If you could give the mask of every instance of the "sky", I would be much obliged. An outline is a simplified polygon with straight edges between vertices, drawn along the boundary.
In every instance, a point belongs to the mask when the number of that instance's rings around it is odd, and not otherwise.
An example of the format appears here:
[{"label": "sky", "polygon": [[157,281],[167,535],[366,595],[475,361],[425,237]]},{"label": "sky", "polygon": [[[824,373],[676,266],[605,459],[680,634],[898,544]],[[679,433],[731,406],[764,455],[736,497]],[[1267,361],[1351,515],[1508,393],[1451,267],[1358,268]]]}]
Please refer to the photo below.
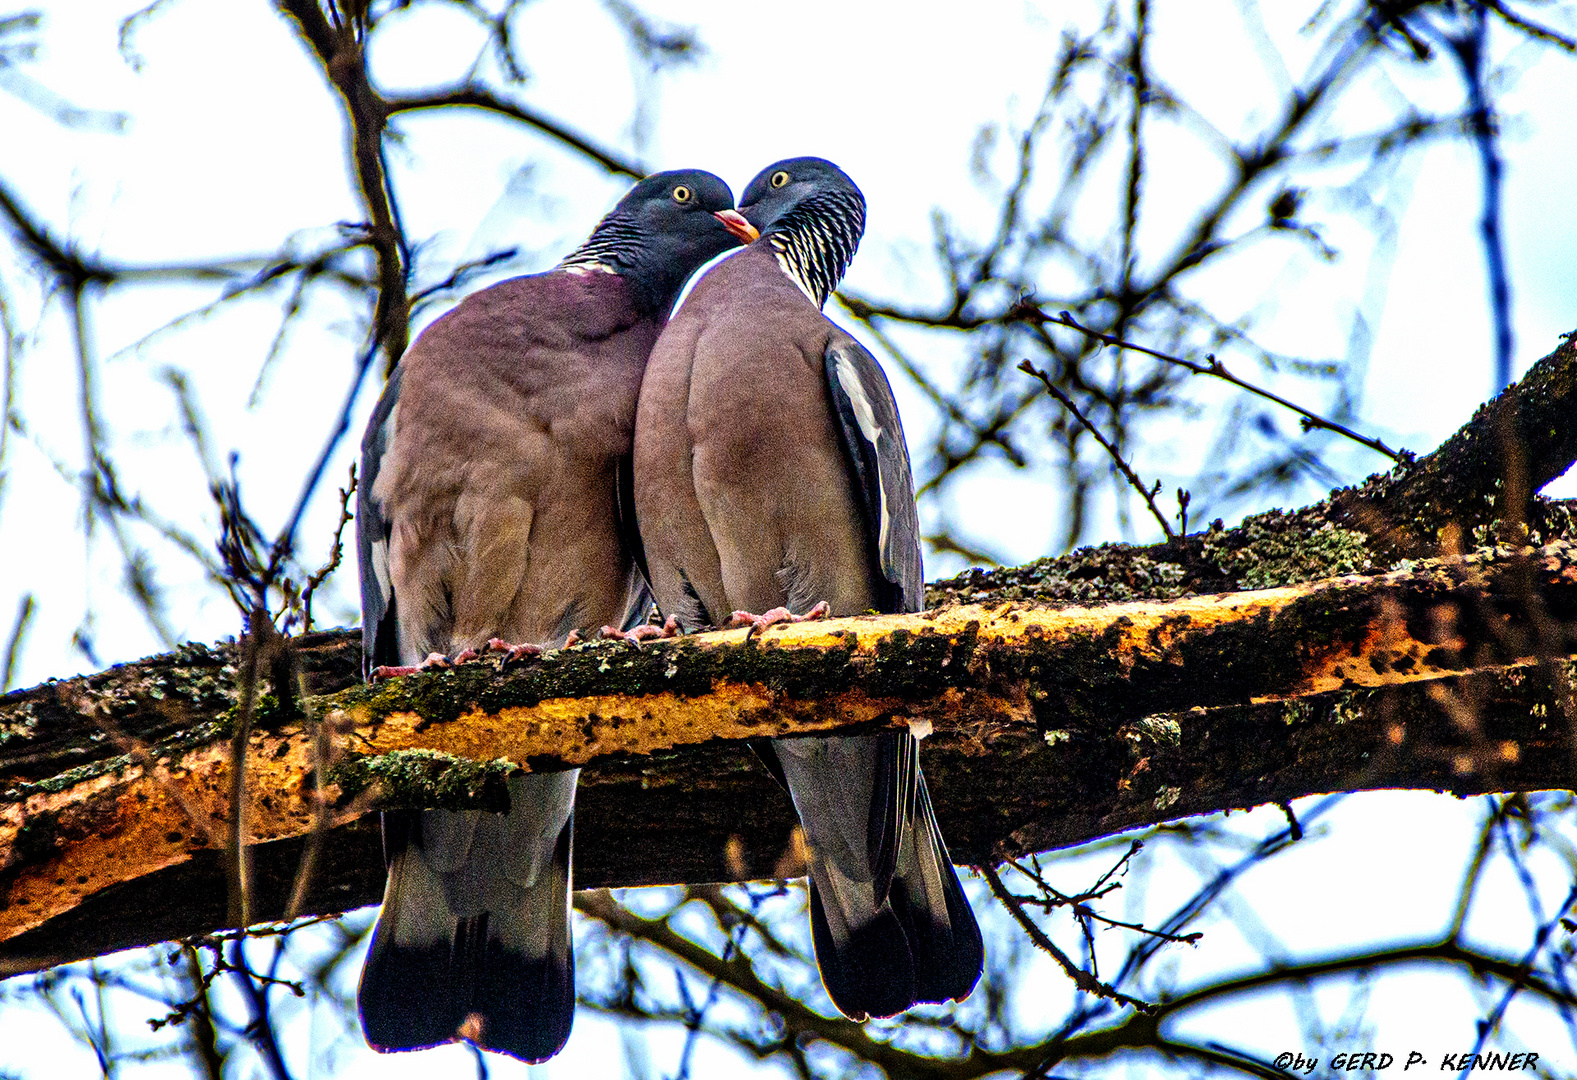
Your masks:
[{"label": "sky", "polygon": [[[653,82],[631,71],[603,8],[570,0],[540,0],[516,26],[533,70],[526,100],[608,145],[631,149],[631,103],[639,91],[651,121],[633,147],[651,168],[706,167],[740,189],[767,162],[809,152],[835,160],[862,186],[870,206],[867,236],[846,284],[858,293],[931,296],[938,283],[924,269],[933,209],[984,228],[992,199],[968,181],[970,151],[980,122],[1023,123],[1037,100],[1066,22],[1087,19],[1088,5],[999,4],[987,18],[952,4],[807,3],[779,6],[669,0],[642,6],[650,15],[701,28],[703,57]],[[79,0],[46,5],[40,57],[25,74],[84,108],[125,114],[126,126],[66,130],[0,85],[0,175],[52,228],[110,259],[177,261],[271,251],[288,232],[307,250],[359,212],[343,163],[339,107],[284,24],[267,6],[174,0],[134,30],[135,67],[116,51],[116,18],[136,5]],[[247,503],[268,532],[282,520],[338,406],[355,345],[349,312],[326,302],[260,381],[259,368],[277,326],[278,298],[237,304],[222,318],[149,334],[215,294],[211,287],[161,285],[120,290],[95,303],[94,346],[116,447],[138,492],[153,505],[201,505],[208,495],[159,373],[169,366],[186,372],[213,432],[215,465],[234,447]],[[1254,262],[1205,284],[1215,300],[1239,290],[1250,304],[1268,280],[1284,283],[1269,336],[1282,347],[1341,356],[1356,308],[1382,293],[1359,410],[1364,429],[1422,452],[1456,430],[1491,389],[1483,259],[1475,231],[1478,167],[1470,148],[1449,142],[1421,152],[1400,181],[1410,192],[1384,280],[1363,278],[1373,251],[1337,214],[1332,236],[1345,253],[1335,266]],[[116,592],[120,557],[102,527],[84,543],[80,500],[68,478],[81,464],[76,379],[61,307],[25,292],[11,297],[13,321],[28,336],[16,397],[31,434],[12,441],[0,510],[0,625],[27,593],[38,603],[15,686],[160,651],[160,643]],[[536,137],[484,116],[402,119],[390,159],[409,228],[439,256],[471,258],[504,241],[521,246],[527,268],[546,266],[571,247],[627,186]],[[1569,287],[1577,214],[1566,179],[1577,173],[1577,84],[1568,61],[1551,56],[1494,86],[1506,127],[1505,225],[1519,372],[1577,324]],[[1291,876],[1317,883],[1286,916],[1324,922],[1337,935],[1408,922],[1433,873],[1449,882],[1474,810],[1466,803],[1413,793],[1349,800],[1330,820],[1333,833],[1384,820],[1370,844],[1316,844]],[[1157,3],[1154,53],[1170,79],[1222,124],[1254,119],[1257,89],[1274,82],[1242,47],[1235,3]],[[457,80],[475,59],[476,35],[457,14],[403,17],[379,38],[372,61],[390,90]],[[1054,485],[983,469],[956,504],[1018,560],[1045,553],[1062,503]],[[187,563],[162,560],[174,636],[209,641],[236,631],[236,612]],[[336,512],[333,498],[376,392],[366,391],[301,535],[325,549]],[[609,1026],[581,1018],[571,1052],[540,1074],[568,1076],[598,1056],[623,1053]],[[1181,164],[1153,175],[1149,192],[1159,222],[1212,179]],[[469,1073],[470,1059],[457,1050],[445,1058],[355,1059],[346,1075],[426,1075],[427,1068]],[[355,575],[342,572],[324,606],[328,623],[355,624]],[[1352,864],[1383,876],[1366,895],[1386,901],[1355,911],[1340,876]],[[893,379],[913,445],[931,422],[917,392]],[[1383,464],[1361,451],[1337,450],[1332,462],[1349,481]],[[1451,87],[1424,82],[1372,89],[1438,105]],[[1305,14],[1289,5],[1269,5],[1279,38]],[[71,643],[85,625],[94,644],[91,658]],[[1403,998],[1418,986],[1402,979],[1385,992]],[[1110,514],[1097,539],[1122,537]],[[241,406],[260,384],[267,407]],[[1577,495],[1570,476],[1549,493]],[[930,363],[954,361],[941,343]],[[959,568],[939,558],[931,576]],[[1246,815],[1244,829],[1271,827]]]},{"label": "sky", "polygon": [[[0,95],[0,124],[28,153],[7,161],[6,177],[37,215],[106,259],[183,261],[272,251],[286,234],[307,250],[358,213],[341,157],[338,106],[283,23],[264,5],[205,6],[184,0],[160,8],[131,34],[140,69],[116,52],[115,3],[73,4],[71,23],[48,11],[33,78],[87,108],[124,113],[125,130],[66,130],[15,97]],[[979,123],[1026,121],[1063,25],[1032,6],[1006,8],[1001,21],[956,18],[947,6],[919,4],[899,19],[884,5],[802,5],[792,20],[690,2],[650,13],[701,27],[706,55],[646,88],[650,125],[638,150],[650,167],[707,166],[740,189],[765,162],[808,152],[835,159],[863,186],[870,208],[867,238],[845,284],[863,294],[933,297],[939,283],[924,269],[933,209],[983,229],[992,198],[969,183],[966,164]],[[215,295],[214,288],[166,285],[120,289],[93,305],[99,395],[137,408],[107,410],[128,485],[153,505],[205,506],[209,500],[160,371],[182,368],[214,432],[215,464],[234,447],[249,508],[268,533],[284,519],[343,392],[292,393],[296,385],[343,387],[354,352],[345,310],[321,303],[323,328],[295,331],[282,358],[259,379],[260,362],[275,334],[280,296],[232,305],[224,316],[143,337]],[[161,643],[114,592],[120,553],[100,528],[84,550],[79,499],[66,477],[81,467],[76,378],[61,307],[24,294],[12,300],[19,329],[32,335],[16,394],[34,437],[12,441],[5,499],[31,511],[0,516],[0,547],[17,567],[75,565],[45,582],[21,573],[0,577],[0,620],[29,592],[38,603],[13,686],[156,651]],[[1401,185],[1409,190],[1363,384],[1360,423],[1394,444],[1425,451],[1457,427],[1489,391],[1490,334],[1474,217],[1479,173],[1469,147],[1448,142],[1421,152]],[[620,195],[625,184],[500,121],[474,114],[402,118],[390,159],[409,230],[439,259],[473,257],[502,242],[520,245],[527,267],[551,264]],[[1577,148],[1558,119],[1577,109],[1577,84],[1554,56],[1497,87],[1507,122],[1505,227],[1513,290],[1518,371],[1549,350],[1566,326],[1564,256],[1577,236],[1577,209],[1554,181],[1577,168]],[[1249,258],[1202,283],[1211,301],[1259,303],[1267,276],[1282,286],[1264,334],[1271,344],[1312,355],[1342,355],[1363,295],[1373,246],[1335,211],[1328,230],[1343,253],[1330,267],[1299,259]],[[530,102],[609,145],[628,147],[635,76],[618,53],[589,70],[580,49],[531,49]],[[981,468],[954,505],[1014,561],[1050,551],[1063,500],[1055,479]],[[1255,64],[1221,80],[1212,65],[1188,62],[1237,20],[1225,2],[1214,19],[1179,17],[1183,5],[1157,5],[1153,53],[1165,74],[1223,126],[1254,117],[1253,96],[1234,92]],[[476,55],[477,37],[458,14],[398,17],[378,39],[371,58],[390,89],[460,78]],[[184,560],[162,558],[175,638],[211,639],[233,631],[236,612]],[[519,39],[615,41],[609,17],[597,6],[544,0],[521,17]],[[1171,227],[1209,177],[1160,163],[1148,187],[1156,229]],[[1207,420],[1182,418],[1151,468],[1170,485],[1194,467]],[[355,436],[343,440],[302,536],[327,548],[337,487],[354,452]],[[912,445],[922,445],[933,420],[912,386],[894,379]],[[1385,463],[1367,451],[1335,445],[1327,456],[1336,473],[1355,480]],[[329,621],[355,622],[355,584],[348,571],[330,583]],[[1424,82],[1382,90],[1441,106],[1452,87]],[[961,357],[936,338],[921,358],[943,367]],[[71,645],[92,607],[92,658]],[[351,428],[358,432],[376,394],[374,385],[360,395]],[[958,558],[932,558],[932,577],[963,568]],[[1106,526],[1094,538],[1149,540]],[[260,385],[263,407],[236,408]]]}]

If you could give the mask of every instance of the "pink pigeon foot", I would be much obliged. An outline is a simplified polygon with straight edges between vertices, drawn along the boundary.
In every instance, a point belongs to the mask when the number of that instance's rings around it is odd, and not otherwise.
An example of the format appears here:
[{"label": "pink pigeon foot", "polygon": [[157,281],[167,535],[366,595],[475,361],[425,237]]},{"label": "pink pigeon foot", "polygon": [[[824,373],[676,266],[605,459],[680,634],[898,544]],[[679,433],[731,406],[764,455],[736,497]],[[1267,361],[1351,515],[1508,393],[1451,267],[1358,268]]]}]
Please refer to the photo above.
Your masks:
[{"label": "pink pigeon foot", "polygon": [[682,636],[682,632],[675,616],[669,615],[660,627],[649,624],[642,624],[631,630],[627,636],[636,640],[670,639]]},{"label": "pink pigeon foot", "polygon": [[679,637],[681,633],[675,617],[670,615],[660,627],[645,623],[638,625],[627,632],[612,626],[603,626],[597,636],[602,640],[622,640],[638,647],[643,641]]},{"label": "pink pigeon foot", "polygon": [[406,676],[421,672],[451,668],[455,662],[440,652],[432,652],[426,658],[416,665],[380,666],[373,669],[371,676],[373,681]]},{"label": "pink pigeon foot", "polygon": [[513,644],[496,637],[489,640],[485,647],[487,651],[504,653],[503,659],[505,663],[517,661],[530,657],[542,656],[544,650],[540,646],[530,643]]},{"label": "pink pigeon foot", "polygon": [[476,649],[466,648],[452,657],[438,652],[433,652],[417,665],[382,665],[374,668],[369,676],[373,682],[415,674],[419,672],[448,669],[458,665],[478,660],[480,656]]},{"label": "pink pigeon foot", "polygon": [[780,623],[793,623],[823,619],[829,617],[830,605],[825,601],[820,601],[805,615],[795,615],[785,607],[774,608],[760,615],[744,611],[733,611],[723,625],[723,629],[730,629],[745,626],[751,627],[745,638],[746,642],[771,626]]}]

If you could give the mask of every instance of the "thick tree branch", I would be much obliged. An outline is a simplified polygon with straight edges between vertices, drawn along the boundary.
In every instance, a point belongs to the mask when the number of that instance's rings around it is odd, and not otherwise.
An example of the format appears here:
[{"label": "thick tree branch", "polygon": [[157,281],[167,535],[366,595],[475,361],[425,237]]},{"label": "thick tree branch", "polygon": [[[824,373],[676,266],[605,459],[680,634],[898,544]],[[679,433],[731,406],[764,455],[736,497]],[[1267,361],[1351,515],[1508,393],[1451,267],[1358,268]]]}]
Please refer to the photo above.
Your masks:
[{"label": "thick tree branch", "polygon": [[[1262,591],[1085,609],[1007,603],[797,625],[747,644],[738,630],[640,648],[610,643],[578,647],[502,671],[481,663],[315,698],[311,709],[337,732],[337,825],[355,831],[373,790],[380,805],[503,806],[502,778],[512,769],[585,764],[576,878],[585,885],[628,885],[769,875],[792,824],[786,801],[751,763],[744,742],[762,736],[928,723],[927,774],[956,859],[978,863],[1181,816],[1335,790],[1401,786],[1470,791],[1576,786],[1565,726],[1538,719],[1562,714],[1547,681],[1531,670],[1540,655],[1567,657],[1574,641],[1539,637],[1577,616],[1577,546],[1558,544],[1536,551],[1490,553],[1393,572]],[[164,657],[117,684],[110,673],[8,696],[0,718],[9,736],[0,765],[0,863],[5,901],[0,924],[12,962],[34,964],[150,930],[147,915],[119,927],[102,915],[119,890],[185,878],[208,864],[225,829],[230,762],[225,742],[238,711],[224,687],[226,657],[192,648],[193,673]],[[250,741],[246,814],[261,879],[274,842],[298,850],[317,810],[312,727],[273,698],[262,700]],[[353,855],[329,840],[320,858],[342,868],[337,892],[314,891],[301,911],[336,909],[374,896],[382,869],[369,842],[359,871],[342,866]],[[325,663],[323,635],[309,642],[308,667],[346,679],[349,655]],[[1471,728],[1454,719],[1453,700],[1475,701]],[[723,856],[732,835],[743,845],[744,863]],[[1541,603],[1541,622],[1526,612],[1530,587]],[[259,895],[256,912],[282,907]],[[184,921],[185,933],[218,924]]]},{"label": "thick tree branch", "polygon": [[[1419,786],[1463,793],[1577,786],[1569,721],[1577,573],[1568,543],[1417,564],[1390,574],[1339,577],[1386,564],[1399,532],[1431,537],[1422,523],[1486,524],[1502,463],[1484,444],[1508,425],[1528,448],[1526,490],[1562,470],[1577,453],[1572,346],[1568,341],[1431,456],[1294,514],[1274,513],[1146,549],[1112,546],[932,585],[930,614],[846,620],[774,630],[763,644],[741,644],[742,631],[635,649],[613,643],[582,647],[500,673],[480,664],[367,689],[356,686],[360,650],[349,633],[313,635],[293,641],[313,712],[336,730],[338,754],[325,786],[313,767],[312,736],[290,688],[260,700],[247,791],[259,918],[342,910],[377,899],[382,879],[371,805],[501,806],[507,771],[586,762],[577,814],[576,881],[588,886],[710,881],[775,874],[794,818],[745,745],[752,736],[930,722],[926,772],[955,859],[976,863],[1064,845],[1170,818],[1336,790]],[[213,929],[226,923],[221,853],[239,650],[193,646],[144,662],[0,698],[0,939],[0,962],[17,969]],[[336,796],[331,829],[314,839],[317,880],[291,891],[321,790]],[[1571,507],[1536,503],[1526,525],[1547,539],[1570,535]],[[1127,598],[1153,601],[1076,610],[1055,605]]]},{"label": "thick tree branch", "polygon": [[1577,459],[1577,332],[1572,333],[1551,353],[1536,363],[1522,379],[1476,410],[1474,417],[1444,444],[1412,466],[1400,466],[1388,474],[1337,494],[1332,501],[1336,517],[1383,538],[1385,547],[1405,554],[1434,551],[1440,532],[1453,523],[1467,531],[1497,521],[1524,521],[1528,497],[1564,473]]}]

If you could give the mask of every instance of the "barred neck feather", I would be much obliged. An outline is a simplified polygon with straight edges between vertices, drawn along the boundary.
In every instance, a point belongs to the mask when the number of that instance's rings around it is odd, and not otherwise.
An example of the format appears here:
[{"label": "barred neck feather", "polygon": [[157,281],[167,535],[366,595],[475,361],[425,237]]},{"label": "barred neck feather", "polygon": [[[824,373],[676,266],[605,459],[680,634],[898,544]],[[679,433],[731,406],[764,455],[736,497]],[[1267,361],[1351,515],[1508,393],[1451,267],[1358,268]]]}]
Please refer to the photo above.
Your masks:
[{"label": "barred neck feather", "polygon": [[829,191],[808,198],[771,225],[767,235],[780,267],[818,307],[823,306],[851,263],[864,229],[865,204],[860,194],[843,191]]},{"label": "barred neck feather", "polygon": [[582,244],[557,264],[557,269],[574,270],[599,270],[617,273],[626,272],[632,267],[644,246],[641,231],[633,222],[610,216],[604,218]]}]

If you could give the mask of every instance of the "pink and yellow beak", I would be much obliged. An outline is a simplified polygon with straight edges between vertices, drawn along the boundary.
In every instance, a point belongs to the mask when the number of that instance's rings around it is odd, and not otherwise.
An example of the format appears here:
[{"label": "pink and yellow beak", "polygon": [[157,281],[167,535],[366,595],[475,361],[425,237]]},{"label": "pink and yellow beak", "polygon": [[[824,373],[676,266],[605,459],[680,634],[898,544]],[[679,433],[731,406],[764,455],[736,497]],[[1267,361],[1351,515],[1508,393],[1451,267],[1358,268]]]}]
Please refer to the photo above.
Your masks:
[{"label": "pink and yellow beak", "polygon": [[712,215],[721,222],[730,234],[740,240],[742,244],[749,244],[755,241],[760,235],[757,229],[735,210],[714,211]]}]

